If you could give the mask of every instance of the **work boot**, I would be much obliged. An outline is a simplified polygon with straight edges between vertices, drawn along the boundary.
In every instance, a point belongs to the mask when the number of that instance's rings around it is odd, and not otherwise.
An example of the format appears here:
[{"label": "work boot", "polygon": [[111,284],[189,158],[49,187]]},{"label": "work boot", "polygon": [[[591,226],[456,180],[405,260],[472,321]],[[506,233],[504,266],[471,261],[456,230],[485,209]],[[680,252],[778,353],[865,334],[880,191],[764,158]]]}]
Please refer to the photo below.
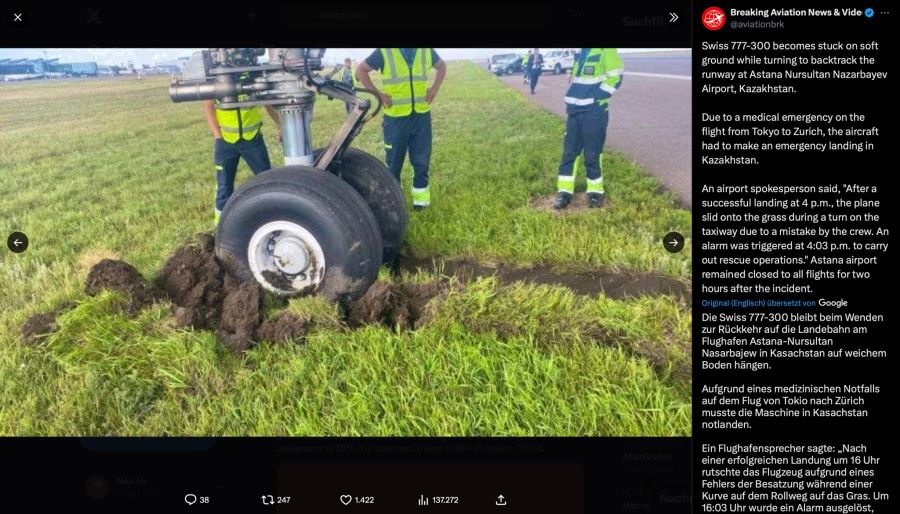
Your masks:
[{"label": "work boot", "polygon": [[599,208],[604,206],[605,202],[605,194],[601,193],[587,193],[587,197],[588,203],[589,208]]},{"label": "work boot", "polygon": [[572,199],[573,195],[567,192],[562,191],[558,193],[554,205],[554,209],[560,210],[566,208],[570,203]]}]

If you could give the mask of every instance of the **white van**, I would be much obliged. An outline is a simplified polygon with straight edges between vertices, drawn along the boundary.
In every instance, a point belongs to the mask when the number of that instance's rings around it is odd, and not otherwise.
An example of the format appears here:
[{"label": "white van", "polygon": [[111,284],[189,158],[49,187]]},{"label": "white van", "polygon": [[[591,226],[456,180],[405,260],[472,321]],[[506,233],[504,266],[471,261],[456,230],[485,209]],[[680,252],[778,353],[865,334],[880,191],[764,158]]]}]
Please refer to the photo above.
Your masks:
[{"label": "white van", "polygon": [[549,71],[555,74],[559,74],[571,70],[574,66],[575,56],[577,52],[576,49],[554,49],[543,54],[544,60],[541,70],[545,72]]}]

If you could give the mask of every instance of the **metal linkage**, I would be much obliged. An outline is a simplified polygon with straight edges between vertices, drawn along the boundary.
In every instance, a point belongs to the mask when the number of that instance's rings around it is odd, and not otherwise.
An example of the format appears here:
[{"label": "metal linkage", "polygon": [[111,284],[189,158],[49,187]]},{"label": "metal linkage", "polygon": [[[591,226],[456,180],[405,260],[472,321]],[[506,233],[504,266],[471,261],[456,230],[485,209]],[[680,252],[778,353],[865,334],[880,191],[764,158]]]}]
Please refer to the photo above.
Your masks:
[{"label": "metal linkage", "polygon": [[[359,133],[363,125],[377,113],[381,105],[371,116],[365,117],[371,107],[371,102],[358,97],[344,84],[313,74],[322,68],[321,60],[326,49],[294,48],[269,48],[269,62],[261,65],[257,59],[267,52],[262,48],[212,48],[195,54],[185,68],[182,79],[174,79],[169,87],[170,98],[175,102],[217,100],[219,109],[236,109],[260,106],[273,106],[279,112],[285,165],[299,164],[327,169],[333,160],[337,160]],[[316,93],[353,105],[347,118],[319,158],[313,162],[310,126]],[[361,88],[362,92],[375,93]]]}]

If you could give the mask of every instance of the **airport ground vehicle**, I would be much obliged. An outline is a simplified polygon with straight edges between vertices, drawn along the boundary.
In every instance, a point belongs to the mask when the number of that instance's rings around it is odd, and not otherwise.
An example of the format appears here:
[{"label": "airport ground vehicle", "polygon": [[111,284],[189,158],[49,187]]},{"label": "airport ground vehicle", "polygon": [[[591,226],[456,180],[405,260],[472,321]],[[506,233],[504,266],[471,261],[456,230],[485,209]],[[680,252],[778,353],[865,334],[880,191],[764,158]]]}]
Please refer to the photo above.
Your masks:
[{"label": "airport ground vehicle", "polygon": [[495,54],[497,55],[492,55],[490,59],[488,59],[488,69],[494,72],[494,67],[512,57],[515,57],[516,54]]},{"label": "airport ground vehicle", "polygon": [[549,51],[544,54],[544,61],[542,67],[542,71],[549,71],[555,74],[560,74],[570,70],[574,67],[574,63],[576,52],[574,49],[558,49]]},{"label": "airport ground vehicle", "polygon": [[500,55],[496,55],[491,58],[491,69],[495,75],[501,76],[504,75],[509,75],[523,72],[523,61],[522,57],[514,54],[504,54]]}]

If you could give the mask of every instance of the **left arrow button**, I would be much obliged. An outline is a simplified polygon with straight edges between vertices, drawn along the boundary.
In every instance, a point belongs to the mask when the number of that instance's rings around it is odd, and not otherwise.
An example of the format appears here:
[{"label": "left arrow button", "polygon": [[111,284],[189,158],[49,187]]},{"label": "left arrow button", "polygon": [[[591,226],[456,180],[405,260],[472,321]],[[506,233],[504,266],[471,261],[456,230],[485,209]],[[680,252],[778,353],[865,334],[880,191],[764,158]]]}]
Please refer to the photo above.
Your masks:
[{"label": "left arrow button", "polygon": [[15,253],[21,253],[25,251],[28,247],[29,243],[28,237],[24,233],[20,232],[12,232],[8,237],[7,241],[7,245],[10,250]]}]

